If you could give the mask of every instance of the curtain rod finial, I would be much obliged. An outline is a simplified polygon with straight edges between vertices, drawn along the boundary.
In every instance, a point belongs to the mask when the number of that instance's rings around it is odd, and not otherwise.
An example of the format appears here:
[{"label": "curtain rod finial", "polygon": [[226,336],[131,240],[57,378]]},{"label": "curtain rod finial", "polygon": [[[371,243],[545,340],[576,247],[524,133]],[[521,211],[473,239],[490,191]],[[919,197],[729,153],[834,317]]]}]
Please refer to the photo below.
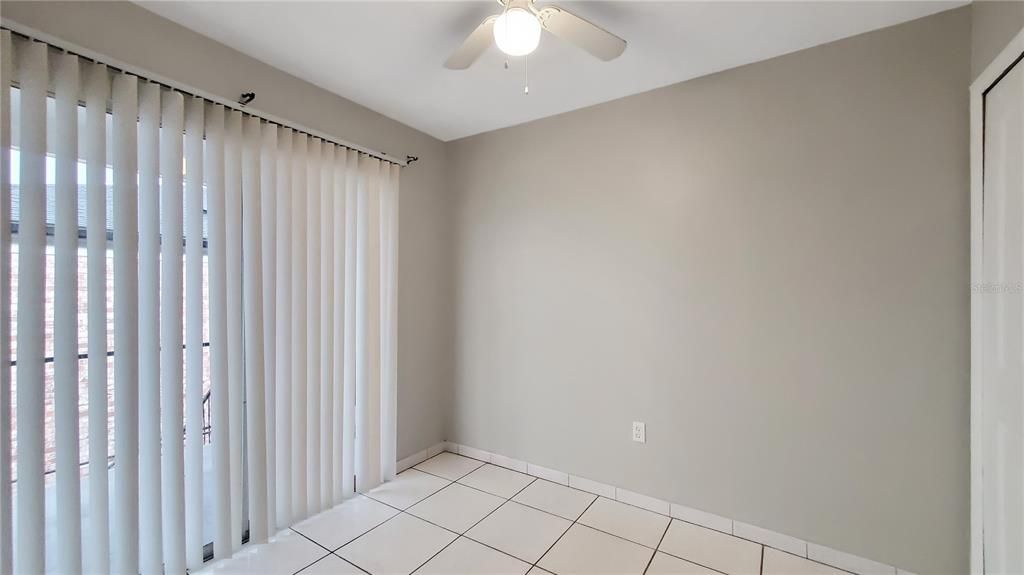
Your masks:
[{"label": "curtain rod finial", "polygon": [[407,155],[406,158],[406,164],[409,165],[419,160],[418,156]]},{"label": "curtain rod finial", "polygon": [[243,106],[247,105],[254,101],[256,96],[254,92],[243,92],[240,96],[238,103]]}]

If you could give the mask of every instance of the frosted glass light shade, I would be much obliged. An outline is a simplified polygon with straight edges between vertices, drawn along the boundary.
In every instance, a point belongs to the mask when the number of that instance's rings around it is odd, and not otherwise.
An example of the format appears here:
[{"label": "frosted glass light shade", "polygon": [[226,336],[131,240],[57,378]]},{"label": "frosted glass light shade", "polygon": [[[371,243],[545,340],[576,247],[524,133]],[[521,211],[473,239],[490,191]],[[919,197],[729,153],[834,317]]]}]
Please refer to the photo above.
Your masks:
[{"label": "frosted glass light shade", "polygon": [[494,24],[493,31],[495,41],[499,49],[506,54],[512,56],[524,56],[534,51],[538,45],[541,33],[541,26],[535,15],[523,8],[511,8],[499,16]]}]

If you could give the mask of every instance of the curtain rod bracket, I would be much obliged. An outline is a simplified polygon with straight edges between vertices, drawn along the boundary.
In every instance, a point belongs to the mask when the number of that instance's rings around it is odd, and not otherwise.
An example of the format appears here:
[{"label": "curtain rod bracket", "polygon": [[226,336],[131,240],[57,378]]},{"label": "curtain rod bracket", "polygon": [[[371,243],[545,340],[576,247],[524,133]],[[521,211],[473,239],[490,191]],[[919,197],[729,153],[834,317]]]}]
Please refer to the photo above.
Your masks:
[{"label": "curtain rod bracket", "polygon": [[241,106],[245,106],[249,104],[254,101],[256,96],[254,92],[243,92],[240,96],[238,102]]}]

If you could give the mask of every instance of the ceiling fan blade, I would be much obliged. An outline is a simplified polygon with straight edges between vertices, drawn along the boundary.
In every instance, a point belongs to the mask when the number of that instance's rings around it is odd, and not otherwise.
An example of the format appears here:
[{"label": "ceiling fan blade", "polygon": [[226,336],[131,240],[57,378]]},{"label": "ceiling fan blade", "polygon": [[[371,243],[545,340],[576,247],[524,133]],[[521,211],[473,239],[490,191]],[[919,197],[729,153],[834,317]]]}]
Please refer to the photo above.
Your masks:
[{"label": "ceiling fan blade", "polygon": [[588,21],[581,18],[563,9],[551,5],[538,10],[538,17],[543,27],[554,35],[583,49],[600,59],[606,61],[613,60],[622,54],[626,47],[626,41]]},{"label": "ceiling fan blade", "polygon": [[490,16],[484,20],[467,38],[459,48],[455,50],[445,63],[445,67],[454,70],[466,69],[474,63],[490,45],[493,40],[493,26],[497,16]]}]

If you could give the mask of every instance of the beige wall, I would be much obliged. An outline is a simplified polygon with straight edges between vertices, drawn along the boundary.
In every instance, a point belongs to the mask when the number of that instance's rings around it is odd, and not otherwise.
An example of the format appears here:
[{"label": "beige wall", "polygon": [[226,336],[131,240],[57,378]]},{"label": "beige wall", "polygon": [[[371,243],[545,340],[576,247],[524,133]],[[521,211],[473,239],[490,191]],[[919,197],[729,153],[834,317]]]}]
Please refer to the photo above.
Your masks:
[{"label": "beige wall", "polygon": [[[456,202],[456,372],[450,440],[552,467],[793,535],[920,573],[964,573],[968,571],[969,411],[969,291],[968,83],[970,79],[970,7],[581,110],[453,142],[449,151]],[[633,420],[647,422],[647,445],[629,441]]]},{"label": "beige wall", "polygon": [[296,78],[127,2],[2,2],[2,18],[25,25],[134,66],[230,100],[249,90],[257,94],[254,108],[394,156],[417,155],[420,161],[402,171],[402,206],[400,214],[399,325],[399,457],[404,457],[443,440],[452,371],[452,260],[449,201],[446,180],[446,148],[442,142],[352,102]]},{"label": "beige wall", "polygon": [[1024,28],[1024,0],[986,0],[972,2],[972,46],[971,79],[977,78],[988,64],[998,55],[1011,39]]}]

